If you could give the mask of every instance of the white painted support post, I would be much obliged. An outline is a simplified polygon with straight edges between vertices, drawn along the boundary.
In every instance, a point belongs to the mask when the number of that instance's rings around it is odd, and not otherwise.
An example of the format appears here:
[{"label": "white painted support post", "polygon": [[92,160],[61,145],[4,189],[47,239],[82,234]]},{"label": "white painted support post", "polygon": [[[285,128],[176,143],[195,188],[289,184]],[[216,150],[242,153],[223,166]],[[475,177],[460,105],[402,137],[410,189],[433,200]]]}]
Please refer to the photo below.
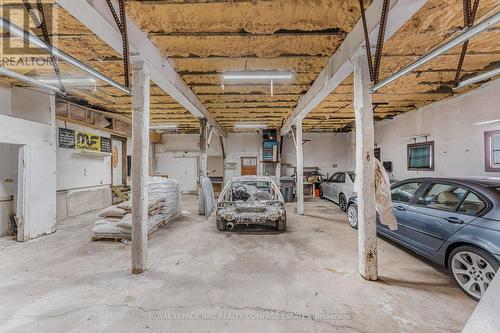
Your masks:
[{"label": "white painted support post", "polygon": [[375,205],[374,158],[374,127],[372,101],[369,89],[371,84],[367,59],[366,50],[363,46],[354,55],[352,59],[354,67],[354,104],[356,128],[356,186],[358,205],[358,242],[359,270],[361,275],[368,280],[377,280],[378,276],[377,259],[376,209]]},{"label": "white painted support post", "polygon": [[281,177],[281,146],[283,143],[283,137],[279,136],[277,150],[277,155],[275,169],[276,167],[275,173],[275,177],[277,186],[280,187],[281,185],[280,179]]},{"label": "white painted support post", "polygon": [[203,178],[207,177],[207,148],[208,143],[207,132],[208,128],[207,127],[207,119],[200,119],[200,139],[199,143],[200,145],[199,168],[199,196],[198,194],[199,202],[199,215],[205,215],[205,209],[204,194],[202,188],[202,182]]},{"label": "white painted support post", "polygon": [[133,106],[132,123],[132,144],[133,148],[132,157],[132,222],[132,227],[131,231],[132,241],[131,249],[132,255],[132,273],[139,274],[143,272],[147,266],[148,206],[148,188],[149,146],[149,127],[150,105],[150,77],[148,65],[141,61],[137,61],[133,63],[133,91],[132,102]]},{"label": "white painted support post", "polygon": [[298,117],[296,124],[296,132],[295,136],[296,140],[297,168],[297,182],[296,186],[297,198],[297,214],[302,215],[304,214],[304,186],[303,179],[304,181],[303,172],[303,150],[302,127],[302,117]]}]

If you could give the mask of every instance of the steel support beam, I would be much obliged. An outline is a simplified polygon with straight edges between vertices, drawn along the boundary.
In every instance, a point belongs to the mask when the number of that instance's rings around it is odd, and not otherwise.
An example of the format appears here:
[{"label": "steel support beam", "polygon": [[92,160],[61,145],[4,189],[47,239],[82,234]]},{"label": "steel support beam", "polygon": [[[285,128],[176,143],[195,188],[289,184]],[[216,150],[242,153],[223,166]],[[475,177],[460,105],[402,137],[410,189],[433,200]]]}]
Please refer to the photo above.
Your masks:
[{"label": "steel support beam", "polygon": [[[326,65],[306,94],[301,97],[297,106],[290,117],[286,120],[281,130],[281,135],[287,134],[300,116],[304,118],[326,97],[353,72],[353,66],[350,59],[355,52],[365,41],[363,29],[363,24],[360,19],[356,24],[353,29],[347,36],[334,55],[331,56]],[[387,25],[384,40],[388,39],[428,1],[426,0],[392,0],[387,19]],[[367,27],[370,32],[370,40],[375,40],[377,35],[380,16],[384,0],[374,0],[370,6],[366,11],[366,19]]]},{"label": "steel support beam", "polygon": [[358,195],[358,241],[359,271],[363,278],[370,280],[377,280],[378,276],[377,267],[377,239],[376,220],[375,193],[374,132],[374,126],[372,102],[371,95],[369,90],[371,83],[369,72],[369,68],[365,49],[364,47],[353,56],[354,72],[354,103],[356,134],[356,186],[355,190]]},{"label": "steel support beam", "polygon": [[[225,136],[226,134],[223,128],[208,111],[194,93],[175,70],[172,66],[148,37],[131,19],[127,18],[127,27],[130,52],[135,55],[140,55],[150,67],[151,73],[151,80],[197,118],[205,118],[215,129],[220,135]],[[123,52],[122,37],[116,26],[114,19],[107,5],[106,1],[98,0],[56,0],[57,3],[82,23],[111,47],[121,55]]]},{"label": "steel support beam", "polygon": [[430,61],[440,55],[461,44],[491,27],[493,27],[500,22],[500,12],[497,12],[470,28],[464,29],[457,35],[453,38],[442,45],[436,48],[432,51],[421,57],[414,62],[407,65],[395,73],[373,86],[370,92],[374,92],[388,84],[409,73],[415,69]]},{"label": "steel support beam", "polygon": [[23,39],[45,51],[56,58],[64,61],[74,66],[92,76],[107,83],[108,84],[130,95],[132,91],[127,87],[125,87],[117,82],[94,69],[68,54],[52,46],[38,38],[38,37],[30,32],[23,29],[0,16],[0,27],[14,35],[15,35]]},{"label": "steel support beam", "polygon": [[132,241],[131,247],[132,261],[132,273],[139,274],[146,270],[147,264],[148,209],[148,179],[149,175],[148,171],[149,163],[149,116],[150,86],[149,67],[142,61],[136,61],[133,65],[133,94],[132,99],[133,103],[132,126],[132,184],[131,188],[132,194],[132,227],[131,231]]}]

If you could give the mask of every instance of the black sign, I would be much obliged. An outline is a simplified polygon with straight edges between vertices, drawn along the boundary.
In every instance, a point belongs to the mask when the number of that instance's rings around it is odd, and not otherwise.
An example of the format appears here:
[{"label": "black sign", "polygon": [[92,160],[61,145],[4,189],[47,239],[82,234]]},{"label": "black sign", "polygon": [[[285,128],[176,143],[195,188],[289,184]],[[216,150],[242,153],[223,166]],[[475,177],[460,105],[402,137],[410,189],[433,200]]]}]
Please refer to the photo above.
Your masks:
[{"label": "black sign", "polygon": [[64,128],[59,128],[59,147],[64,148],[68,148],[70,149],[75,148],[75,131],[70,129]]},{"label": "black sign", "polygon": [[111,138],[101,137],[101,152],[110,153],[111,153]]}]

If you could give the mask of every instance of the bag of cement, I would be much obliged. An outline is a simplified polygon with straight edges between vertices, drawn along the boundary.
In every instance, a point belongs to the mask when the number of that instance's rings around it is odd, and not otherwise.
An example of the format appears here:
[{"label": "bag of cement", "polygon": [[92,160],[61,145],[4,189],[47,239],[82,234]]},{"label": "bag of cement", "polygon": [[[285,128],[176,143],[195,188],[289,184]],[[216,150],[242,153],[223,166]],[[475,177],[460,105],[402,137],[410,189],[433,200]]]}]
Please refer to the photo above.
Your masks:
[{"label": "bag of cement", "polygon": [[131,221],[123,221],[125,222],[120,222],[116,224],[116,227],[128,229],[130,230],[131,228]]},{"label": "bag of cement", "polygon": [[116,206],[111,206],[102,211],[100,215],[98,216],[106,218],[113,217],[118,217],[120,218],[124,216],[127,212],[123,209],[119,208]]},{"label": "bag of cement", "polygon": [[131,201],[129,200],[127,201],[125,201],[117,205],[116,207],[127,211],[131,211]]},{"label": "bag of cement", "polygon": [[105,224],[98,224],[93,227],[92,232],[92,239],[111,238],[130,238],[131,230],[126,228],[120,227],[115,223],[109,222]]}]

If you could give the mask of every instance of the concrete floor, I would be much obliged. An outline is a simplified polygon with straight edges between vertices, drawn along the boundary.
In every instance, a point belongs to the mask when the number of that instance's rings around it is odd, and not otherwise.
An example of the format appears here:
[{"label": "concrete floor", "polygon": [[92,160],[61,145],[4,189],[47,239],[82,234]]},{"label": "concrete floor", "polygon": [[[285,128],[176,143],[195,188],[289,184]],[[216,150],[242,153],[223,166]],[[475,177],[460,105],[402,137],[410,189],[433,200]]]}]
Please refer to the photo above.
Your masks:
[{"label": "concrete floor", "polygon": [[365,282],[357,272],[357,233],[347,225],[345,216],[333,203],[319,199],[306,202],[306,216],[299,217],[293,213],[294,205],[288,204],[288,232],[280,234],[269,232],[217,232],[213,216],[208,221],[198,215],[195,196],[185,196],[183,201],[186,214],[169,226],[154,233],[149,243],[149,268],[141,277],[130,274],[130,246],[117,242],[90,242],[90,231],[97,215],[93,213],[59,222],[56,233],[23,244],[4,238],[0,238],[0,332],[78,332],[101,331],[210,332],[234,331],[243,332],[409,332],[459,332],[477,304],[455,287],[447,273],[393,244],[379,238],[379,264],[380,282]]}]

